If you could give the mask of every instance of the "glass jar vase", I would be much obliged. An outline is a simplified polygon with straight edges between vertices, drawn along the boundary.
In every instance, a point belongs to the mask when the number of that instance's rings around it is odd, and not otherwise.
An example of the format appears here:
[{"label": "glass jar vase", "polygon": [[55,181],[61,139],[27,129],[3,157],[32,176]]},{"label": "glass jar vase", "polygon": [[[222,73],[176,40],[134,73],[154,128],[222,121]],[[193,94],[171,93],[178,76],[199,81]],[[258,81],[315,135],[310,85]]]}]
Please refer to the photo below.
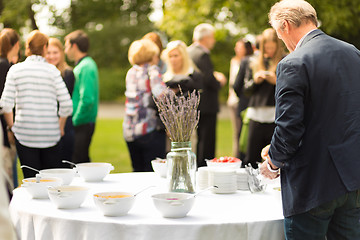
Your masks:
[{"label": "glass jar vase", "polygon": [[168,166],[167,177],[170,192],[178,192],[195,193],[196,164],[196,156],[191,150],[191,142],[171,142],[171,151],[167,155],[167,162]]}]

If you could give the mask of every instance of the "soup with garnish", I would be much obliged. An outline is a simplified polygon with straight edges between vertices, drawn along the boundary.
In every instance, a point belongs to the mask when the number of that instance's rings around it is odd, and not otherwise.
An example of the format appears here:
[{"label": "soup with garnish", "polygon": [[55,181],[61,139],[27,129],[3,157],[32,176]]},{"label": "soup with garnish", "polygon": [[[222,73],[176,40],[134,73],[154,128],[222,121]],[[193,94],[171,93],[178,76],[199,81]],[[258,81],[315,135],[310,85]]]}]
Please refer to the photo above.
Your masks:
[{"label": "soup with garnish", "polygon": [[[54,182],[57,180],[49,179],[41,179],[40,182]],[[32,183],[36,182],[36,179],[31,179],[29,180],[24,180],[24,182],[32,182]]]},{"label": "soup with garnish", "polygon": [[119,198],[125,198],[133,196],[131,195],[99,195],[95,194],[94,196],[100,198],[110,199]]}]

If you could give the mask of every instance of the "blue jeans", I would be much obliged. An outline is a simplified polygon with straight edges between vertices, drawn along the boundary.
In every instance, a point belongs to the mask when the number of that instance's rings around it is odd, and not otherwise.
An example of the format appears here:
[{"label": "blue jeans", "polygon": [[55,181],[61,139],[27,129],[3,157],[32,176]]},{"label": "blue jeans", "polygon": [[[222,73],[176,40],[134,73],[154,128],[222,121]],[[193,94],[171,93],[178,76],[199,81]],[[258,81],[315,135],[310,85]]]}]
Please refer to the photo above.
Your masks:
[{"label": "blue jeans", "polygon": [[284,222],[285,228],[285,236],[287,240],[324,240],[326,235],[327,240],[360,240],[360,190],[356,191],[350,192],[338,198],[317,207],[305,213],[300,214],[285,218]]}]

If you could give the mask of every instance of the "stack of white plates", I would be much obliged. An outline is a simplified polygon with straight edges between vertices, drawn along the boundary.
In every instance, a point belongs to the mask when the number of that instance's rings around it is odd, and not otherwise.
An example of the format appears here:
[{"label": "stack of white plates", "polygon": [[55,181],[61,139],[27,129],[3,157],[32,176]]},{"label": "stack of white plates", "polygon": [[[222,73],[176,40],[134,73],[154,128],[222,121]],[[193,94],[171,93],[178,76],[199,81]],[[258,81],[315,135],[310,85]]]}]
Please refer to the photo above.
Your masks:
[{"label": "stack of white plates", "polygon": [[240,190],[249,190],[248,179],[248,174],[244,168],[241,168],[236,170],[237,180],[237,189]]},{"label": "stack of white plates", "polygon": [[232,193],[236,192],[237,188],[237,179],[236,170],[234,169],[210,169],[209,172],[209,185],[212,186],[216,186],[218,187],[212,189],[213,193]]},{"label": "stack of white plates", "polygon": [[197,173],[197,177],[196,181],[198,190],[202,190],[207,188],[209,187],[208,172],[209,168],[207,167],[199,167]]}]

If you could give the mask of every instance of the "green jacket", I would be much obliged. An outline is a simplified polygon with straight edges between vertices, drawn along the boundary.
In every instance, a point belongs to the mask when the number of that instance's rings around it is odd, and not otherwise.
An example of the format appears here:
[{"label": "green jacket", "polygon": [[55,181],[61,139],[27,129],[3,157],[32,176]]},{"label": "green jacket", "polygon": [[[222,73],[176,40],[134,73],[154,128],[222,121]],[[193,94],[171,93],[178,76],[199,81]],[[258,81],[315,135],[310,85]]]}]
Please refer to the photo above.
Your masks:
[{"label": "green jacket", "polygon": [[75,84],[72,97],[73,105],[73,118],[72,116],[73,125],[76,126],[83,124],[90,123],[95,123],[98,109],[99,99],[99,82],[98,71],[97,66],[94,60],[90,56],[86,56],[76,65],[73,71],[75,76]]}]

